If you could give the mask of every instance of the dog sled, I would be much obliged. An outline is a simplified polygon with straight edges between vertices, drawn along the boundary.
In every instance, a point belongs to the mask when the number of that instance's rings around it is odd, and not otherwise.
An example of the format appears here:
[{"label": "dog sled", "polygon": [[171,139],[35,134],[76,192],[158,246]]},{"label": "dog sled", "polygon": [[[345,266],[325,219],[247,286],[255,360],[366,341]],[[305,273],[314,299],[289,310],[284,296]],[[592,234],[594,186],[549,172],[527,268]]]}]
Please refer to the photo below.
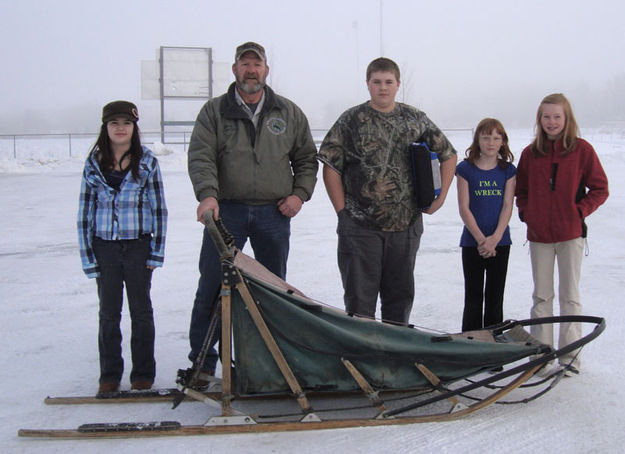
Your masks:
[{"label": "dog sled", "polygon": [[[206,226],[222,258],[222,290],[203,350],[193,368],[178,373],[178,392],[172,394],[175,406],[192,401],[205,403],[213,414],[203,425],[186,426],[172,421],[141,423],[89,424],[74,430],[20,430],[19,435],[32,437],[89,438],[309,430],[442,421],[463,417],[493,403],[527,402],[545,393],[560,381],[567,367],[555,370],[545,377],[534,377],[536,373],[558,359],[576,352],[603,332],[606,324],[604,318],[588,316],[565,316],[516,321],[510,320],[483,330],[451,334],[435,332],[409,326],[398,326],[355,316],[316,301],[271,273],[259,263],[236,248],[232,238],[219,221],[213,221],[212,213],[205,216]],[[544,324],[580,323],[593,325],[586,336],[558,350],[535,340],[526,329],[530,325]],[[223,378],[210,384],[208,391],[198,389],[198,381],[215,378],[204,376],[199,367],[212,337],[219,336]],[[513,392],[520,392],[520,400],[502,401]]]}]

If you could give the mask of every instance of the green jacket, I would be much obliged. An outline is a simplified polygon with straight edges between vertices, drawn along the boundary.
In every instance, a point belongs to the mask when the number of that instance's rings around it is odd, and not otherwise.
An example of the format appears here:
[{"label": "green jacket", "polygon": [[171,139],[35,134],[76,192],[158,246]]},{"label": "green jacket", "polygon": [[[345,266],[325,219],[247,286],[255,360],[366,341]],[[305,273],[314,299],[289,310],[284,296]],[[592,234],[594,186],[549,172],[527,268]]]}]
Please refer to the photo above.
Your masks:
[{"label": "green jacket", "polygon": [[208,101],[199,112],[191,137],[188,152],[188,170],[195,194],[198,202],[212,196],[219,200],[228,200],[252,204],[271,203],[292,194],[297,195],[303,201],[309,201],[316,183],[318,166],[316,158],[316,149],[305,115],[293,102],[274,93],[269,87],[265,86],[265,100],[256,129],[247,115],[236,102],[234,92],[236,86],[233,82],[226,94]]}]

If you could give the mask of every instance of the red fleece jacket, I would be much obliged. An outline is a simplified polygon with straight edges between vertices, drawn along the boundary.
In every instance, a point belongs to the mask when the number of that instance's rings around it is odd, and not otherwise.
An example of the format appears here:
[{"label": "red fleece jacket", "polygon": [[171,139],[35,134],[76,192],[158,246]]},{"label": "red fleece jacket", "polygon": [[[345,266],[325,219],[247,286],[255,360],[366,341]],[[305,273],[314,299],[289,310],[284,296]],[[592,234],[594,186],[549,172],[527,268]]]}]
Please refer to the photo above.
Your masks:
[{"label": "red fleece jacket", "polygon": [[[521,220],[527,224],[527,240],[543,243],[551,243],[567,241],[581,236],[583,220],[605,202],[609,194],[607,177],[596,153],[591,145],[578,137],[574,151],[566,155],[562,154],[563,148],[561,138],[556,141],[545,141],[549,151],[546,156],[537,156],[531,150],[531,145],[523,150],[518,166],[516,189],[516,202]],[[580,187],[589,190],[580,200],[578,194]]]}]

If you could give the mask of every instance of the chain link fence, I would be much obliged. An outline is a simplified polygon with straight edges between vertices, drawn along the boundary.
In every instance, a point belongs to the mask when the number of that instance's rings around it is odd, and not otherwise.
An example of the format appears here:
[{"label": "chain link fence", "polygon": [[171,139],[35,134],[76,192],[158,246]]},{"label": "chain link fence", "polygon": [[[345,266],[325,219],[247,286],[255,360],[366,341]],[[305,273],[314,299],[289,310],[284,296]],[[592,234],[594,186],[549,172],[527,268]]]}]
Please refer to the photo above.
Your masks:
[{"label": "chain link fence", "polygon": [[[56,133],[54,134],[30,134],[0,135],[0,159],[20,161],[31,160],[58,160],[70,158],[86,158],[97,139],[97,133]],[[468,128],[460,128],[458,129],[443,129],[443,131],[458,150],[464,150],[470,145],[474,129]],[[186,152],[191,134],[191,130],[171,133],[167,134],[167,140],[165,147],[177,152]],[[143,144],[149,148],[156,143],[160,145],[160,131],[142,131],[141,135]],[[327,129],[311,129],[313,138],[318,147],[327,133]]]}]

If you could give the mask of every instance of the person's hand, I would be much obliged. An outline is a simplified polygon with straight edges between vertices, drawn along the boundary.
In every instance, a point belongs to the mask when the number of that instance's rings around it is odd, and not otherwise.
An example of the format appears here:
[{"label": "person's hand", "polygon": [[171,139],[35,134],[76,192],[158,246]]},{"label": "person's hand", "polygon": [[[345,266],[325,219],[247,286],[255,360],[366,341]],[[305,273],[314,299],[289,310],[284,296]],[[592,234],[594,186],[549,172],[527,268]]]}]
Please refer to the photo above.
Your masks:
[{"label": "person's hand", "polygon": [[496,256],[496,247],[498,242],[493,236],[489,236],[484,238],[484,240],[478,244],[478,253],[484,258],[488,258]]},{"label": "person's hand", "polygon": [[302,200],[297,196],[292,194],[278,201],[277,205],[282,215],[288,217],[294,217],[300,210],[303,204]]},{"label": "person's hand", "polygon": [[208,210],[213,210],[213,219],[218,221],[219,217],[219,206],[216,198],[212,197],[208,197],[203,199],[198,206],[197,211],[197,221],[204,224],[203,215]]},{"label": "person's hand", "polygon": [[430,215],[435,213],[437,210],[441,208],[443,204],[445,199],[439,195],[439,196],[434,199],[432,203],[427,209],[422,212]]}]

